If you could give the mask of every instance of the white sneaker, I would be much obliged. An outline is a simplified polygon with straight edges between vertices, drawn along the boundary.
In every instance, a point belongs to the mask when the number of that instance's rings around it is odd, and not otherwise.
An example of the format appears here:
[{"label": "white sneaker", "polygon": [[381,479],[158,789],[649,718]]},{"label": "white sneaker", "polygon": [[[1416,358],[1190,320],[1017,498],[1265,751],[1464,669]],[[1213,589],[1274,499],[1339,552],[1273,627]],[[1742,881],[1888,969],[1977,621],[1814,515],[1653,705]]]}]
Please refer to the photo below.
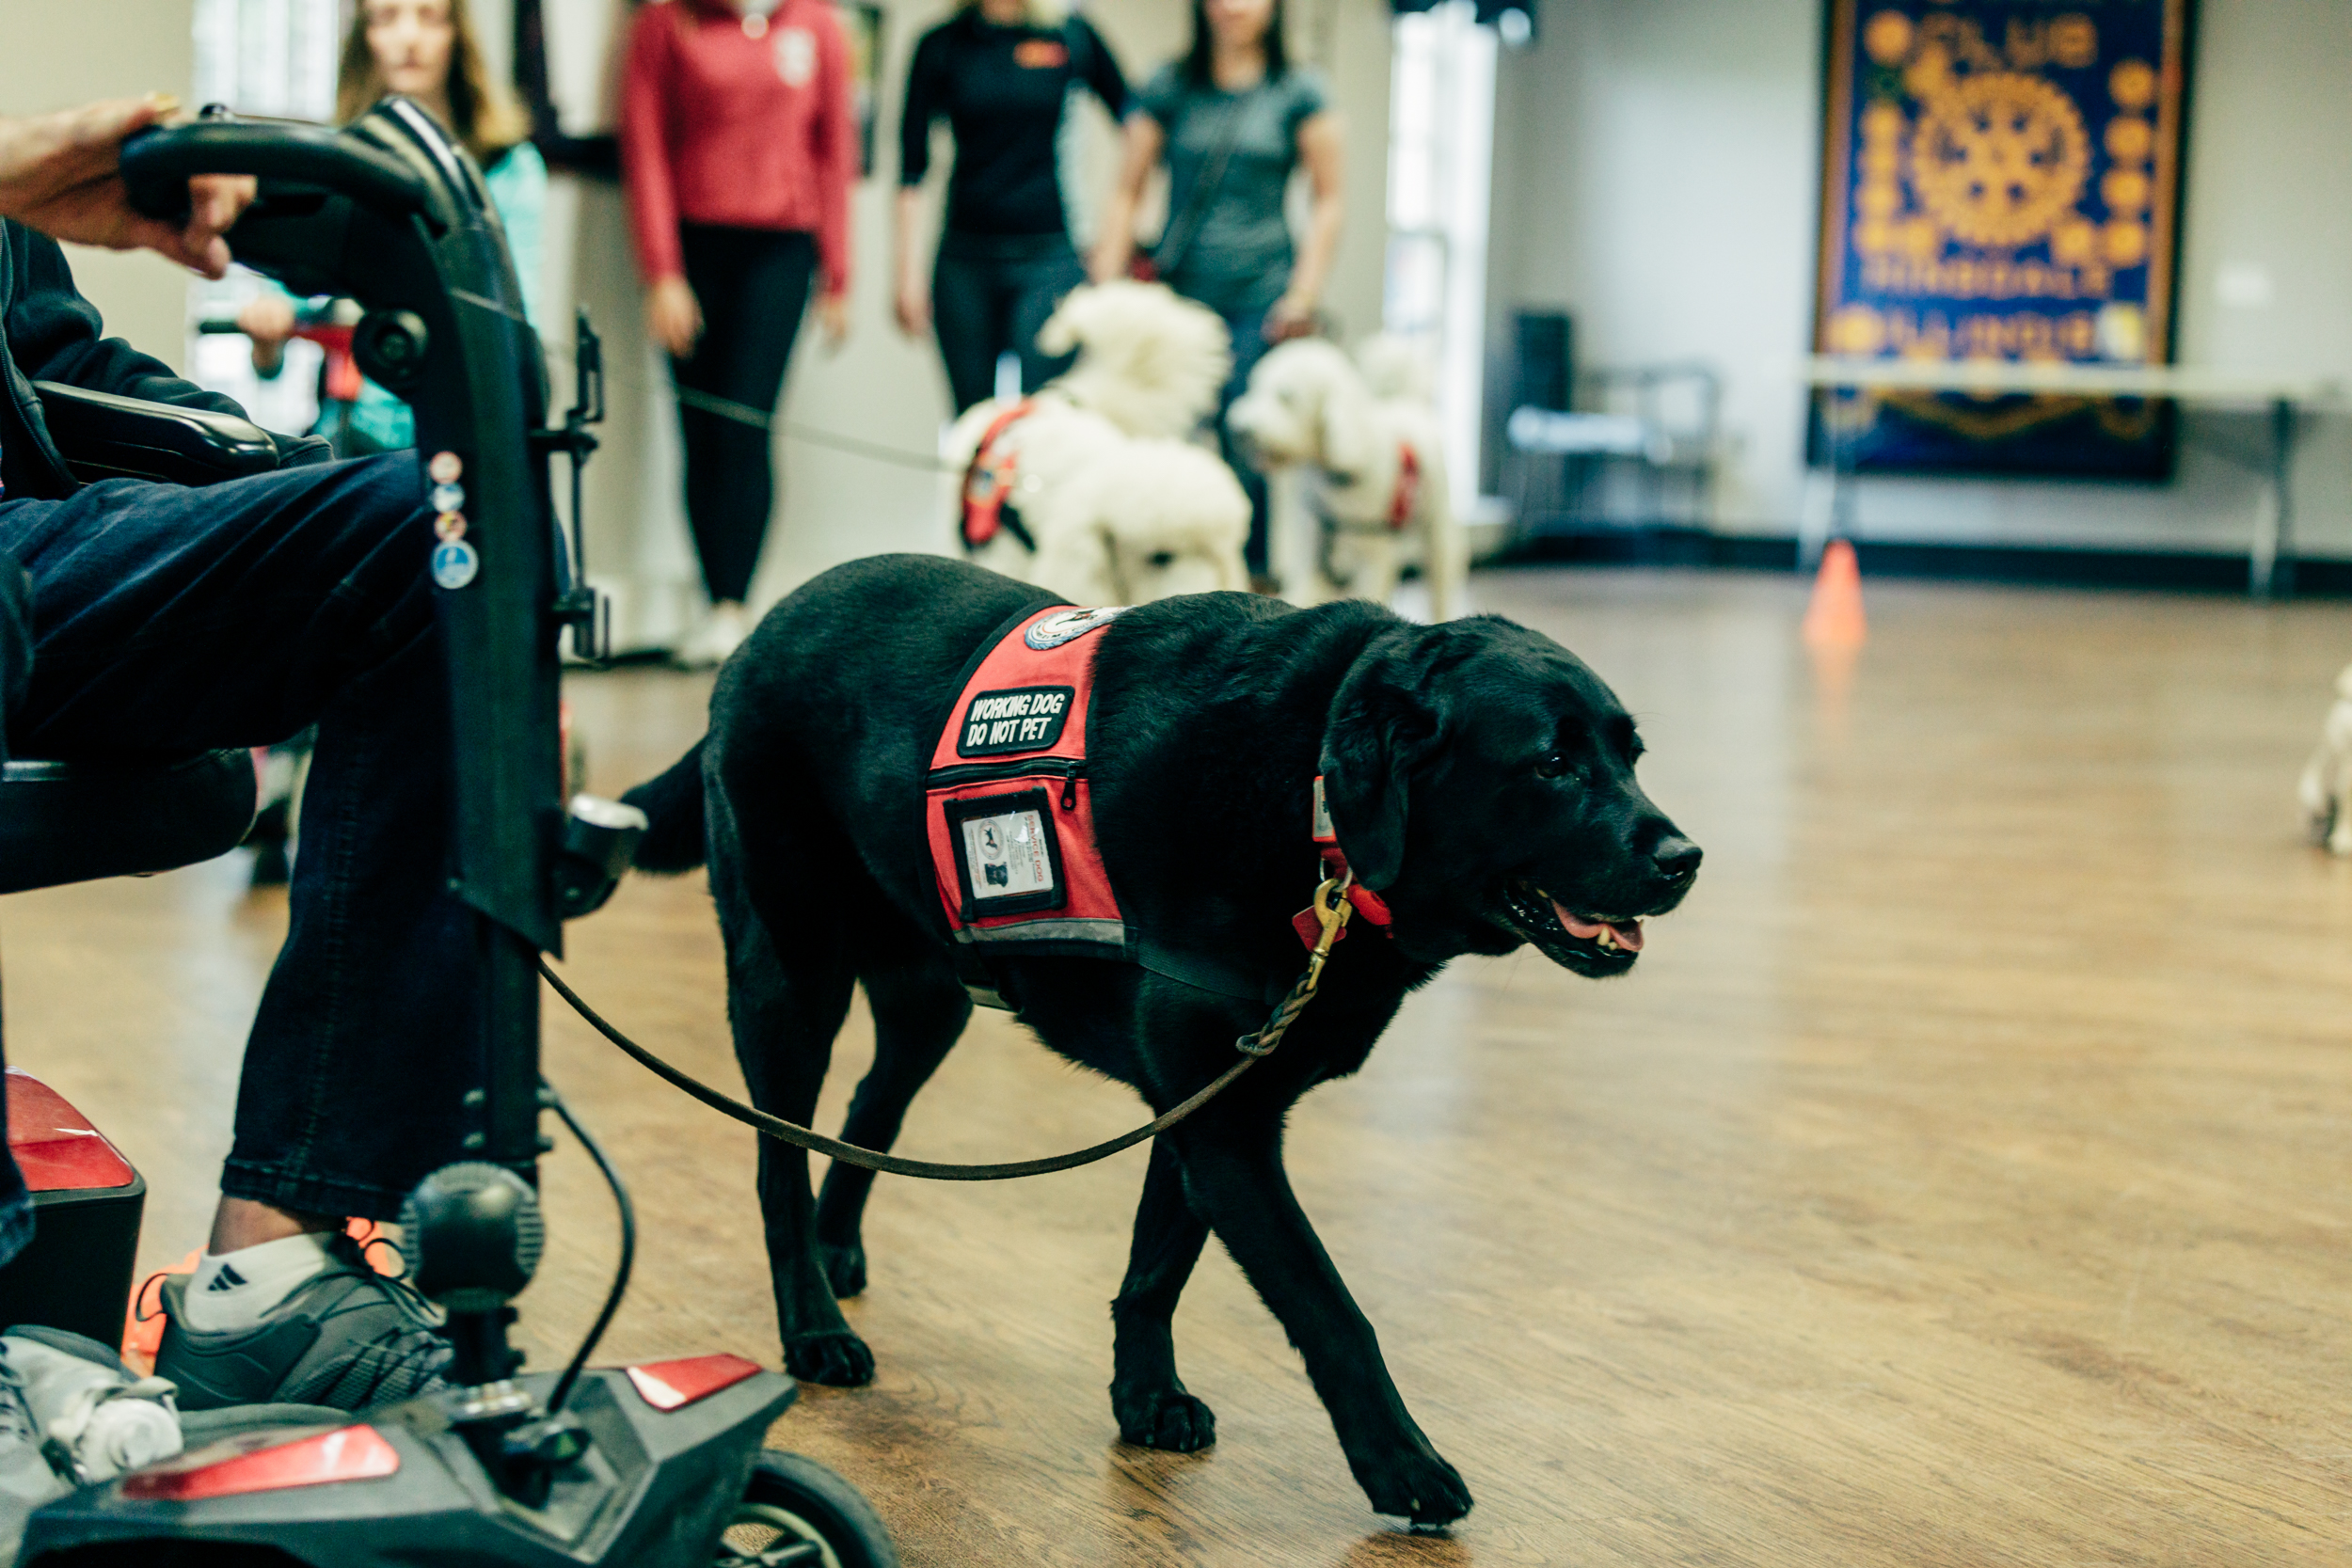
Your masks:
[{"label": "white sneaker", "polygon": [[714,668],[723,663],[747,636],[751,626],[741,605],[723,603],[712,606],[705,619],[686,637],[673,655],[673,662],[682,668],[692,670]]}]

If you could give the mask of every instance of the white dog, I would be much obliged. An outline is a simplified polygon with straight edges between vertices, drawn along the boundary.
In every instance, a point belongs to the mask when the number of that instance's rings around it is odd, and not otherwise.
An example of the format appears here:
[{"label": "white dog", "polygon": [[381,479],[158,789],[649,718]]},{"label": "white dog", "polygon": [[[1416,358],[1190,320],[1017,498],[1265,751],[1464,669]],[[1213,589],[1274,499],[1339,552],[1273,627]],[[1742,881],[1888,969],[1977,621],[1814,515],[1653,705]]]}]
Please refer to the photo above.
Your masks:
[{"label": "white dog", "polygon": [[1058,399],[1102,415],[1130,435],[1188,438],[1213,411],[1232,368],[1230,337],[1223,320],[1204,307],[1181,298],[1164,284],[1120,279],[1073,290],[1043,325],[1036,342],[1048,355],[1079,354],[1072,369],[1048,385]]},{"label": "white dog", "polygon": [[1313,581],[1296,598],[1309,603],[1347,594],[1385,602],[1395,589],[1404,541],[1417,542],[1435,621],[1457,614],[1466,565],[1463,537],[1451,510],[1442,437],[1419,356],[1394,338],[1375,337],[1362,344],[1355,360],[1329,341],[1305,338],[1276,346],[1262,359],[1226,418],[1234,436],[1270,467],[1301,467],[1308,470],[1307,493],[1319,523]]},{"label": "white dog", "polygon": [[1160,286],[1120,281],[1073,291],[1041,331],[1038,342],[1050,353],[1078,352],[1073,367],[1027,399],[986,401],[965,413],[947,433],[942,453],[954,488],[951,509],[967,556],[982,565],[1052,589],[1082,604],[1139,603],[1178,594],[1246,587],[1242,552],[1250,516],[1247,496],[1220,460],[1182,439],[1212,411],[1231,364],[1226,328],[1217,316]]},{"label": "white dog", "polygon": [[2347,666],[2335,679],[2336,699],[2323,721],[2319,741],[2299,780],[2298,796],[2312,840],[2338,856],[2352,856],[2352,666]]}]

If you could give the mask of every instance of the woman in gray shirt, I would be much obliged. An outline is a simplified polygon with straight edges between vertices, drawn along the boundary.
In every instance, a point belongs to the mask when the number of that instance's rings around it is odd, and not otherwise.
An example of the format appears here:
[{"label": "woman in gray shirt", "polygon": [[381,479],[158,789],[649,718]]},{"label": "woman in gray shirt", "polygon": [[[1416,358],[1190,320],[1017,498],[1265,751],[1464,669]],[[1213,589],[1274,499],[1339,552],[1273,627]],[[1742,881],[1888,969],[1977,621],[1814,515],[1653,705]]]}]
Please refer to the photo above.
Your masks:
[{"label": "woman in gray shirt", "polygon": [[[1152,257],[1158,276],[1178,292],[1219,312],[1232,333],[1234,367],[1218,412],[1219,439],[1226,459],[1252,499],[1253,521],[1247,554],[1255,585],[1268,592],[1265,483],[1237,451],[1222,417],[1270,343],[1312,331],[1343,215],[1342,129],[1319,73],[1287,60],[1281,0],[1192,0],[1194,40],[1186,56],[1163,68],[1136,96],[1136,109],[1125,121],[1125,151],[1089,271],[1097,281],[1124,275],[1133,254],[1135,214],[1149,174],[1165,159],[1170,178],[1168,223]],[[1285,214],[1285,197],[1293,171],[1305,168],[1313,199],[1307,233],[1295,248]]]}]

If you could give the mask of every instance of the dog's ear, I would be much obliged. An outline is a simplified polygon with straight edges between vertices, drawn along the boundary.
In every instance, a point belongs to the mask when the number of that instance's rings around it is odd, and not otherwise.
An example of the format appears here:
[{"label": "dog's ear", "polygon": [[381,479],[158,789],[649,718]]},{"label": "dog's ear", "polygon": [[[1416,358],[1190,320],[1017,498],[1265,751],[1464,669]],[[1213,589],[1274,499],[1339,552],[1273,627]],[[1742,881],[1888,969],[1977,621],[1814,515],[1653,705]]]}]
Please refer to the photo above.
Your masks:
[{"label": "dog's ear", "polygon": [[1445,719],[1432,682],[1425,629],[1400,629],[1379,636],[1351,668],[1333,701],[1323,741],[1320,764],[1327,805],[1341,845],[1358,881],[1376,893],[1393,885],[1403,871],[1413,773],[1439,750]]}]

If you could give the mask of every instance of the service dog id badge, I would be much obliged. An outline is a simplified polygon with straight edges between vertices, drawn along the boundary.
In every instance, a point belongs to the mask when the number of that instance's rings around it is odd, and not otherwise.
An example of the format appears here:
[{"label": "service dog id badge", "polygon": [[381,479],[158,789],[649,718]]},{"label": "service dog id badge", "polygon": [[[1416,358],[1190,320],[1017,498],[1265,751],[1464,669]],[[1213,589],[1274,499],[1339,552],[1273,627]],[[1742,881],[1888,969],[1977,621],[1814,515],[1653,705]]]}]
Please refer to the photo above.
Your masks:
[{"label": "service dog id badge", "polygon": [[956,857],[963,920],[1059,908],[1066,902],[1066,883],[1049,794],[1043,787],[943,802]]}]

